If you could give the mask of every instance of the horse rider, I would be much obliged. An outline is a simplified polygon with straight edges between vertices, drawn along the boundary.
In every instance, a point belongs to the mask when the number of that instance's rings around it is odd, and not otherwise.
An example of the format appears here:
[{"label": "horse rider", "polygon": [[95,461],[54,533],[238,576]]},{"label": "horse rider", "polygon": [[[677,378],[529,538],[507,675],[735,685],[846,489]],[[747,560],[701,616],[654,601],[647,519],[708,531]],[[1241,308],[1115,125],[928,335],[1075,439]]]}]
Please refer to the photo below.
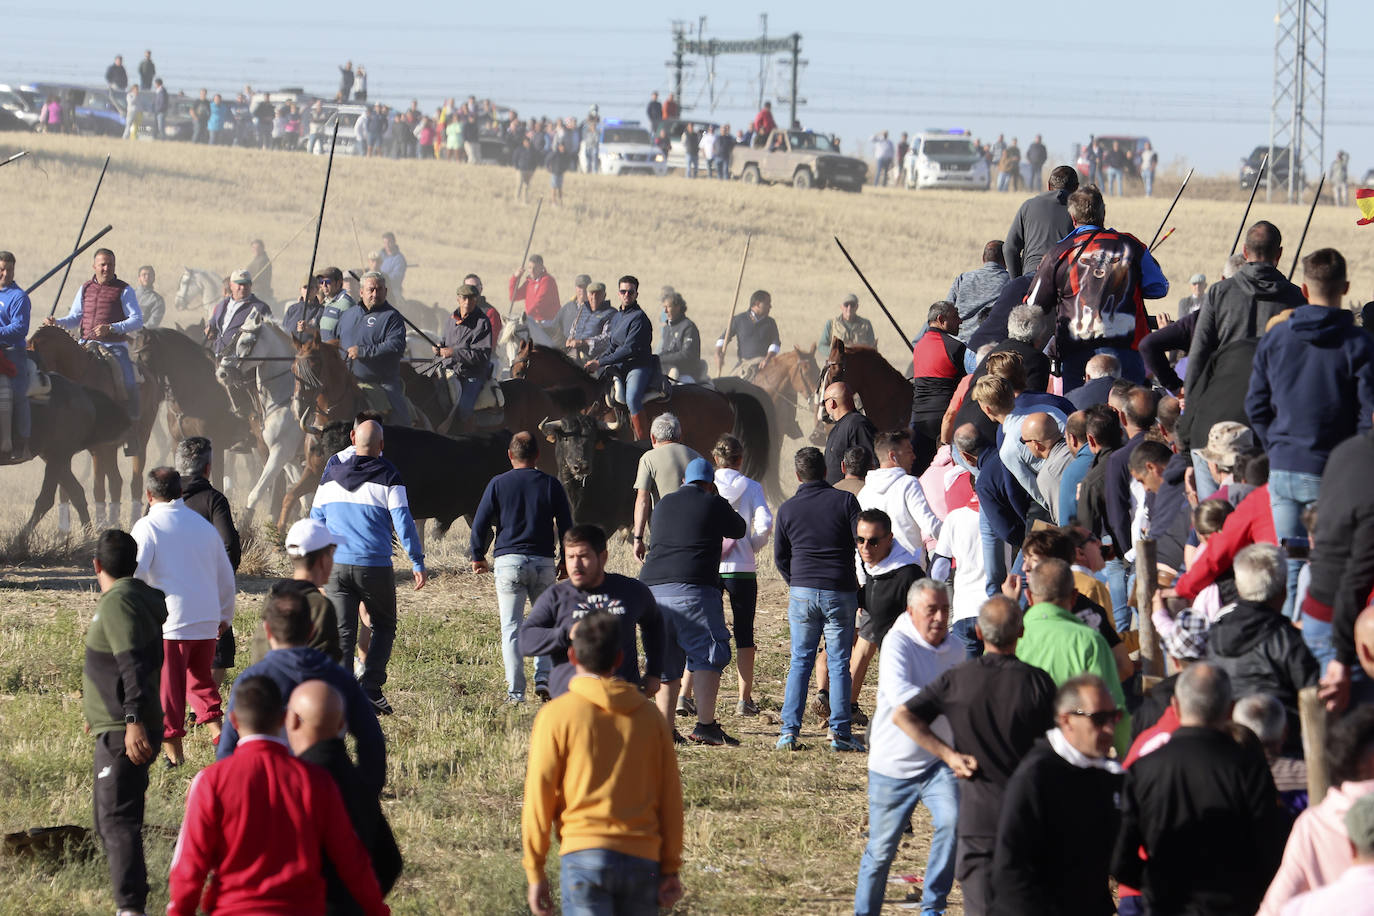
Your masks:
[{"label": "horse rider", "polygon": [[684,297],[675,291],[666,303],[666,317],[660,342],[659,355],[662,367],[670,377],[681,383],[705,382],[707,378],[707,366],[700,354],[700,334],[696,324],[686,317],[687,307]]},{"label": "horse rider", "polygon": [[859,303],[858,297],[852,293],[845,296],[841,304],[839,316],[827,320],[820,337],[818,352],[829,353],[833,339],[840,339],[847,347],[853,346],[876,347],[876,338],[873,326],[869,320],[858,315]]},{"label": "horse rider", "polygon": [[731,321],[726,335],[717,340],[716,346],[718,366],[723,367],[726,354],[727,341],[733,338],[737,344],[737,361],[730,374],[749,380],[766,365],[781,349],[780,336],[776,322],[770,317],[771,305],[771,294],[764,290],[757,290],[751,295],[749,308],[746,313],[737,316]]},{"label": "horse rider", "polygon": [[247,268],[251,278],[255,278],[257,286],[267,299],[273,299],[272,280],[272,261],[266,253],[264,244],[261,239],[254,239],[251,244],[252,258]]},{"label": "horse rider", "polygon": [[568,354],[580,362],[597,358],[607,352],[609,341],[609,327],[616,310],[608,303],[605,284],[599,281],[588,284],[587,293],[587,304],[578,314],[565,344]]},{"label": "horse rider", "polygon": [[590,276],[586,274],[580,274],[575,277],[573,298],[562,305],[553,329],[555,342],[564,341],[570,337],[577,320],[581,313],[586,310],[588,299],[587,287],[591,284]]},{"label": "horse rider", "polygon": [[[353,306],[355,301],[344,291],[344,274],[338,267],[327,267],[320,271],[313,279],[318,302],[311,302],[307,299],[289,306],[283,320],[283,328],[298,342],[302,343],[317,334],[323,341],[337,338],[337,323],[342,312]],[[326,335],[326,323],[329,331]]]},{"label": "horse rider", "polygon": [[129,335],[143,327],[143,317],[134,288],[116,276],[116,257],[110,249],[101,248],[96,251],[93,261],[93,277],[80,287],[68,314],[62,318],[48,317],[44,323],[70,329],[79,328],[79,339],[82,346],[98,345],[101,351],[115,360],[121,370],[131,424],[129,441],[125,447],[126,456],[136,453],[134,428],[140,415],[137,384],[128,345]]},{"label": "horse rider", "polygon": [[626,275],[618,282],[619,311],[611,317],[609,328],[609,352],[599,359],[592,359],[586,365],[587,372],[604,378],[608,373],[623,382],[624,402],[629,413],[634,437],[638,442],[649,438],[649,425],[643,414],[644,397],[654,380],[654,360],[652,350],[653,325],[637,302],[639,282],[635,277]]},{"label": "horse rider", "polygon": [[[529,257],[527,264],[509,280],[509,296],[512,303],[523,299],[527,331],[533,343],[546,346],[557,347],[557,321],[561,306],[557,284],[552,275],[547,272],[541,255],[535,254]],[[530,275],[527,279],[523,278],[527,269]]]},{"label": "horse rider", "polygon": [[320,320],[323,314],[323,306],[321,302],[321,293],[326,281],[319,273],[301,285],[298,300],[287,305],[280,326],[297,345],[318,336]]},{"label": "horse rider", "polygon": [[150,264],[139,267],[138,276],[138,285],[134,290],[143,316],[145,328],[160,328],[165,316],[166,308],[164,297],[155,290],[156,275],[155,270]]},{"label": "horse rider", "polygon": [[397,245],[394,233],[387,231],[382,234],[383,247],[380,252],[382,256],[380,269],[386,278],[389,292],[400,302],[404,301],[402,290],[408,266],[407,260]]},{"label": "horse rider", "polygon": [[[481,389],[491,376],[493,340],[490,322],[478,306],[479,294],[475,287],[464,283],[457,290],[457,307],[446,323],[440,346],[434,347],[435,354],[440,357],[453,397],[454,406],[448,431],[450,435],[467,429]],[[457,421],[456,427],[451,421],[454,416]]]},{"label": "horse rider", "polygon": [[[12,443],[12,450],[0,454],[0,463],[25,461],[32,457],[29,450],[30,426],[30,407],[28,396],[30,364],[27,355],[26,344],[31,312],[30,300],[24,290],[14,282],[16,258],[10,251],[0,251],[0,352],[15,366],[15,375],[10,379],[13,428],[0,431],[0,437]],[[8,422],[10,418],[0,418],[0,422]]]},{"label": "horse rider", "polygon": [[338,342],[356,379],[365,386],[372,386],[383,390],[391,407],[388,422],[397,425],[410,426],[410,410],[399,375],[400,363],[406,352],[406,327],[401,315],[387,300],[387,283],[385,275],[379,271],[368,271],[363,277],[361,285],[362,306],[344,311],[338,326]]},{"label": "horse rider", "polygon": [[229,295],[216,305],[206,328],[206,337],[217,360],[229,354],[244,323],[250,314],[256,313],[261,317],[271,317],[271,306],[254,295],[252,276],[248,270],[242,269],[231,274]]}]

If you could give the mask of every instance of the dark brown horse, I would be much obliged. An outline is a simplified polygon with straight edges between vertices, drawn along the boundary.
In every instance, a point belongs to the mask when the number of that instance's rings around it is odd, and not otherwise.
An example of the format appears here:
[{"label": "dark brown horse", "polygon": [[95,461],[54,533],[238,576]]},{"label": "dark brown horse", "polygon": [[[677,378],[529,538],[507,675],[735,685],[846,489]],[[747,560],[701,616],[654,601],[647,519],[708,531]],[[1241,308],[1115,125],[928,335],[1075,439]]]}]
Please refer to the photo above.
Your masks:
[{"label": "dark brown horse", "polygon": [[[176,328],[144,329],[135,339],[131,347],[133,359],[143,373],[145,387],[160,391],[164,398],[167,427],[174,442],[192,436],[203,436],[215,443],[221,456],[228,445],[242,441],[251,435],[248,423],[234,413],[225,389],[217,382],[215,365],[201,342]],[[225,460],[215,460],[212,464],[212,484],[222,492]]]},{"label": "dark brown horse", "polygon": [[[647,401],[643,407],[648,423],[663,413],[672,412],[682,424],[682,442],[704,456],[709,454],[721,434],[732,432],[736,422],[735,411],[727,395],[701,385],[672,385],[670,398]],[[510,369],[515,377],[526,379],[549,392],[555,401],[562,401],[569,388],[583,396],[590,405],[584,412],[602,418],[610,412],[605,403],[605,383],[595,378],[560,350],[522,342]],[[633,434],[627,421],[615,424],[618,437],[629,440]]]},{"label": "dark brown horse", "polygon": [[[862,410],[879,431],[905,429],[910,426],[913,393],[911,381],[895,368],[874,348],[857,346],[847,347],[842,341],[835,339],[826,363],[821,372],[821,390],[836,381],[846,382],[859,398]],[[824,442],[827,427],[820,421],[818,413],[818,423],[811,440]]]},{"label": "dark brown horse", "polygon": [[[114,401],[121,401],[111,371],[119,371],[116,363],[106,361],[78,344],[69,333],[60,328],[44,326],[38,329],[29,342],[29,347],[43,367],[68,379],[80,386],[101,392]],[[118,443],[110,443],[92,448],[93,470],[93,498],[95,505],[95,524],[99,527],[120,525],[120,496],[123,485],[118,459]],[[139,388],[140,417],[131,437],[136,447],[132,460],[130,487],[130,520],[136,519],[140,514],[144,488],[143,474],[147,445],[163,393],[159,385],[146,382]]]}]

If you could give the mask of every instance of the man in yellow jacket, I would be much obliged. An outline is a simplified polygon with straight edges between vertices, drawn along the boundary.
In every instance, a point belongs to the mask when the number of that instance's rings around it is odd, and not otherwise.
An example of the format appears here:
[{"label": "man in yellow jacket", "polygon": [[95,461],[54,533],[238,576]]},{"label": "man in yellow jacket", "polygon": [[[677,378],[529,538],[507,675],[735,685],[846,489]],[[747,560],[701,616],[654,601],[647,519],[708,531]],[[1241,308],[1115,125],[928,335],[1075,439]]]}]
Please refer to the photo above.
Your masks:
[{"label": "man in yellow jacket", "polygon": [[604,913],[639,914],[674,905],[684,893],[679,876],[683,841],[683,806],[680,779],[670,725],[636,686],[613,676],[620,662],[619,623],[610,612],[592,612],[574,624],[568,656],[576,670],[567,693],[545,705],[535,719],[531,741],[522,818],[523,863],[528,883],[528,904],[536,916],[554,913],[545,867],[553,829],[560,835],[560,882],[563,914]]}]

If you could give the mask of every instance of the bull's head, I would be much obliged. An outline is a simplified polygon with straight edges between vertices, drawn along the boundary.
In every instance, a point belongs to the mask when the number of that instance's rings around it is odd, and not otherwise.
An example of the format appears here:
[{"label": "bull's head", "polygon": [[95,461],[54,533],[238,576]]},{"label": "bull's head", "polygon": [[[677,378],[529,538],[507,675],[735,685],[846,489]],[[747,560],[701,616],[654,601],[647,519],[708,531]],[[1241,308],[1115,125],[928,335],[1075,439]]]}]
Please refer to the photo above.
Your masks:
[{"label": "bull's head", "polygon": [[559,420],[544,419],[539,425],[539,430],[555,447],[555,456],[560,480],[584,485],[590,476],[593,467],[594,451],[604,447],[604,438],[610,434],[592,418],[579,414],[574,414]]}]

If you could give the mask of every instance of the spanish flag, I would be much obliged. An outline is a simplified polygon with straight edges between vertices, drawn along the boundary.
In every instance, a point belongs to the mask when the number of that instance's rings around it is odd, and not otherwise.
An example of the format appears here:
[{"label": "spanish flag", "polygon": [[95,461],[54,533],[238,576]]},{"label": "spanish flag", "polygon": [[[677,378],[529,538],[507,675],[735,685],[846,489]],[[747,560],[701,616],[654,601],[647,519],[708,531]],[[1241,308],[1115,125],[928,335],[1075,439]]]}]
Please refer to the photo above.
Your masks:
[{"label": "spanish flag", "polygon": [[1357,225],[1366,225],[1374,223],[1374,189],[1366,188],[1361,188],[1356,191],[1356,202],[1364,218],[1357,220]]}]

